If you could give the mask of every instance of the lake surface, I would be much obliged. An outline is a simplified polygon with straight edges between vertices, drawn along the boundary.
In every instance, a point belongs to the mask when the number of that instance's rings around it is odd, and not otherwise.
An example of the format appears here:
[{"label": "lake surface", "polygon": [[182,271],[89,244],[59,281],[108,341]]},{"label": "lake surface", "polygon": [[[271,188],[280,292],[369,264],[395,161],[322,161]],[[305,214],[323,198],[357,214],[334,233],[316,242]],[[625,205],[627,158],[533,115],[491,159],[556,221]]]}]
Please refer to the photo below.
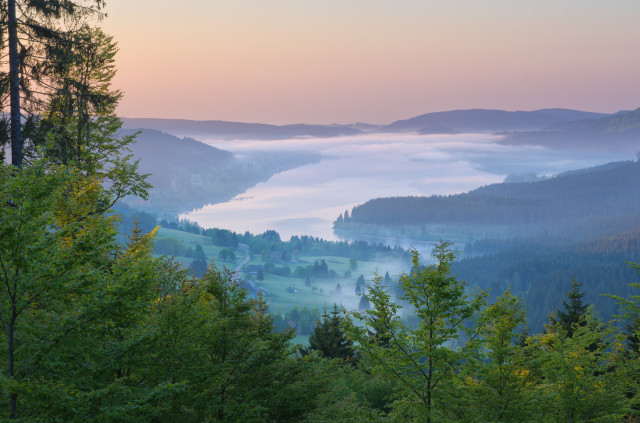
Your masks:
[{"label": "lake surface", "polygon": [[332,230],[332,222],[343,212],[372,198],[413,195],[451,194],[464,192],[484,185],[503,181],[506,175],[532,172],[549,175],[617,160],[629,160],[633,158],[621,154],[566,151],[556,151],[538,147],[500,145],[498,136],[478,134],[442,135],[372,134],[325,139],[298,139],[275,141],[228,141],[202,140],[209,144],[238,154],[259,151],[311,151],[320,153],[323,157],[320,162],[304,166],[278,174],[225,203],[209,205],[179,216],[198,223],[205,228],[216,227],[239,232],[261,233],[269,229],[278,231],[284,241],[293,235],[310,235],[332,240],[337,239]]}]

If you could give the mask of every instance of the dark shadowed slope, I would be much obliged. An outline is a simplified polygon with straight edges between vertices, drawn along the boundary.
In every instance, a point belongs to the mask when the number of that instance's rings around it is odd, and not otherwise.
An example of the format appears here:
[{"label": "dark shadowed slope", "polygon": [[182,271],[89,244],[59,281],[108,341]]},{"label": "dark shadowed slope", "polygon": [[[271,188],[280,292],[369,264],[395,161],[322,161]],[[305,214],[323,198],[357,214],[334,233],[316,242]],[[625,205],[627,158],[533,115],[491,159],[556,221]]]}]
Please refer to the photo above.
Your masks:
[{"label": "dark shadowed slope", "polygon": [[[132,152],[140,161],[140,172],[151,174],[149,181],[154,187],[150,192],[149,202],[133,199],[128,199],[139,207],[146,207],[162,213],[174,214],[191,210],[205,205],[229,200],[259,182],[267,180],[276,173],[318,161],[321,156],[311,153],[281,151],[270,153],[262,152],[253,154],[248,152],[237,158],[231,152],[219,149],[189,138],[179,138],[156,130],[143,130],[136,138],[137,142],[132,146]],[[123,136],[136,131],[122,130]]]},{"label": "dark shadowed slope", "polygon": [[476,237],[484,232],[491,231],[493,236],[531,236],[545,231],[558,234],[571,232],[572,237],[589,232],[601,233],[615,222],[628,222],[631,226],[640,216],[640,198],[637,194],[637,188],[640,184],[640,162],[621,162],[575,172],[569,172],[550,179],[534,182],[493,184],[463,194],[446,196],[382,198],[371,200],[354,208],[347,220],[341,215],[333,225],[337,233],[346,234],[365,230],[371,232],[372,227],[377,227],[380,232],[396,230],[404,225],[408,228],[425,227],[433,232],[438,225],[443,231],[451,230],[468,237]]}]

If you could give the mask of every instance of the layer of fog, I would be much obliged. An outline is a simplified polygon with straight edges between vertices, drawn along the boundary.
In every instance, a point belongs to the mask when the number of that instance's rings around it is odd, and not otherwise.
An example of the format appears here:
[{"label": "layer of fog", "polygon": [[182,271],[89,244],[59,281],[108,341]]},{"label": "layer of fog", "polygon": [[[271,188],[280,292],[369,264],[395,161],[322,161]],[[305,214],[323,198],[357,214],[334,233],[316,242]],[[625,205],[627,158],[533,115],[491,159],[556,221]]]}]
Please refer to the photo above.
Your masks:
[{"label": "layer of fog", "polygon": [[587,167],[617,160],[632,159],[621,153],[564,151],[528,146],[509,146],[496,143],[499,137],[485,134],[433,135],[370,134],[357,136],[316,139],[296,139],[277,141],[227,141],[203,140],[209,144],[238,154],[260,151],[299,150],[319,152],[324,157],[320,162],[277,174],[266,182],[257,185],[228,202],[206,206],[180,216],[206,227],[224,228],[239,232],[261,233],[269,229],[277,230],[286,241],[292,235],[309,235],[335,240],[331,225],[340,213],[372,198],[413,195],[453,194],[467,191],[483,185],[500,182],[509,174],[534,173],[549,175],[568,170]]}]

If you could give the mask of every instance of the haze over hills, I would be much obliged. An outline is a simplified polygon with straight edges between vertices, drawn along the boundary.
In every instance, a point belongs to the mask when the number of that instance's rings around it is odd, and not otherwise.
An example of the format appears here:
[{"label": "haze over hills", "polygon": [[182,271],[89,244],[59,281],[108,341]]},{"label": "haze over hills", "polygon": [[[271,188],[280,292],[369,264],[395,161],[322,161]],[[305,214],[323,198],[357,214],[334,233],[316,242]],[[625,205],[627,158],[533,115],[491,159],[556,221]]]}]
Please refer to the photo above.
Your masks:
[{"label": "haze over hills", "polygon": [[430,127],[442,127],[461,132],[472,132],[517,131],[541,129],[553,124],[609,116],[605,114],[558,108],[531,111],[511,111],[480,109],[458,110],[428,113],[408,119],[397,121],[379,130],[386,132],[401,132],[420,131]]},{"label": "haze over hills", "polygon": [[586,119],[569,122],[556,123],[545,128],[541,131],[531,131],[508,134],[501,143],[513,145],[538,145],[555,148],[576,149],[607,149],[626,150],[634,152],[640,149],[640,108],[632,111],[616,113],[612,115],[594,119]]},{"label": "haze over hills", "polygon": [[[246,153],[239,157],[228,151],[219,149],[190,138],[180,138],[155,130],[143,130],[136,136],[136,141],[131,147],[132,155],[140,160],[140,173],[150,174],[148,181],[155,187],[150,191],[149,200],[145,202],[139,199],[127,199],[131,205],[171,215],[201,207],[207,204],[226,201],[243,192],[257,183],[266,180],[277,173],[320,160],[320,155],[308,152],[278,151],[272,152]],[[121,130],[120,135],[127,135],[137,132],[132,130]]]},{"label": "haze over hills", "polygon": [[[156,186],[145,209],[160,212],[162,216],[212,203],[224,203],[211,214],[215,222],[203,225],[230,229],[224,225],[227,207],[234,221],[242,222],[242,228],[233,230],[256,232],[247,226],[257,219],[269,220],[270,207],[281,204],[272,220],[291,226],[298,224],[306,231],[312,230],[315,221],[296,209],[299,203],[329,207],[319,191],[307,198],[302,195],[309,186],[325,189],[336,198],[339,185],[349,191],[349,208],[357,201],[367,201],[336,223],[336,233],[350,239],[384,241],[393,244],[395,240],[424,241],[421,245],[440,239],[457,241],[467,257],[456,265],[456,274],[475,285],[498,293],[509,287],[529,304],[535,304],[528,321],[533,327],[540,328],[548,312],[566,290],[566,283],[574,276],[579,278],[593,303],[604,316],[617,313],[616,305],[596,296],[600,291],[626,295],[624,286],[635,274],[623,262],[640,258],[640,245],[635,241],[640,225],[640,202],[635,190],[640,184],[640,162],[624,161],[562,173],[552,178],[544,177],[535,182],[502,183],[484,186],[459,195],[354,200],[356,183],[374,178],[362,170],[372,168],[371,154],[381,155],[380,161],[375,163],[376,175],[394,179],[386,164],[406,176],[411,170],[394,156],[409,157],[416,173],[412,181],[425,180],[419,192],[427,192],[439,180],[426,169],[447,165],[441,161],[457,157],[466,165],[472,161],[478,169],[489,161],[495,174],[528,170],[536,178],[550,162],[578,160],[571,146],[560,152],[556,148],[506,147],[496,144],[501,137],[468,134],[456,135],[465,124],[476,129],[484,117],[497,116],[482,123],[502,130],[535,120],[541,131],[526,131],[518,134],[543,132],[626,133],[635,129],[636,111],[589,119],[576,119],[597,114],[552,108],[553,119],[541,111],[528,112],[476,111],[443,112],[440,116],[467,115],[452,126],[430,124],[411,131],[390,134],[378,127],[361,124],[348,136],[335,140],[286,139],[265,144],[253,139],[276,139],[281,136],[303,133],[311,127],[340,132],[346,127],[335,126],[289,125],[285,131],[279,126],[222,122],[207,128],[206,122],[180,121],[183,127],[162,119],[146,121],[175,131],[188,130],[210,140],[217,138],[209,129],[226,130],[224,137],[239,141],[227,144],[234,153],[209,146],[190,138],[181,139],[155,130],[143,130],[134,149],[136,156],[142,158],[141,169],[154,175],[150,182]],[[235,201],[228,200],[278,172],[299,167],[308,170],[286,172],[247,192]],[[323,174],[340,174],[342,168],[351,179],[341,180],[334,185],[322,179]],[[606,154],[584,151],[583,158],[597,157],[592,163],[602,163]],[[401,195],[397,179],[388,195]],[[625,160],[630,156],[625,153],[609,160]],[[143,126],[145,122],[129,120],[131,126]],[[463,166],[456,170],[455,177],[463,175]],[[265,136],[259,128],[269,128]],[[289,219],[288,215],[305,217]]]},{"label": "haze over hills", "polygon": [[403,240],[411,246],[420,241],[436,242],[440,239],[457,241],[460,261],[454,264],[454,274],[495,296],[509,289],[529,306],[528,323],[533,330],[542,330],[549,312],[565,294],[572,278],[582,283],[586,301],[594,305],[604,320],[620,312],[614,301],[598,294],[611,293],[625,297],[633,294],[627,284],[637,280],[637,272],[626,263],[639,261],[640,205],[637,189],[640,184],[640,161],[623,161],[562,173],[552,178],[531,182],[491,184],[462,194],[442,196],[414,196],[374,199],[356,207],[349,214],[339,216],[334,225],[336,233],[348,239]]},{"label": "haze over hills", "polygon": [[226,140],[239,139],[283,139],[301,137],[315,137],[319,138],[361,134],[363,132],[354,126],[346,125],[313,125],[303,124],[275,125],[256,123],[229,122],[214,120],[203,121],[179,119],[129,118],[122,118],[123,128],[128,129],[148,128],[163,131],[178,136],[201,138],[213,138]]},{"label": "haze over hills", "polygon": [[408,119],[396,121],[387,126],[362,123],[357,123],[350,125],[314,125],[306,124],[274,125],[259,123],[248,123],[213,120],[204,121],[179,119],[123,118],[123,128],[128,129],[146,128],[159,130],[178,136],[184,136],[202,139],[219,139],[223,140],[242,139],[261,139],[268,140],[313,137],[319,138],[354,135],[373,132],[393,133],[406,132],[416,132],[422,134],[454,134],[462,132],[481,133],[503,131],[536,131],[555,125],[569,124],[573,122],[613,116],[606,114],[559,108],[552,108],[532,111],[511,111],[480,109],[445,111],[425,114]]}]

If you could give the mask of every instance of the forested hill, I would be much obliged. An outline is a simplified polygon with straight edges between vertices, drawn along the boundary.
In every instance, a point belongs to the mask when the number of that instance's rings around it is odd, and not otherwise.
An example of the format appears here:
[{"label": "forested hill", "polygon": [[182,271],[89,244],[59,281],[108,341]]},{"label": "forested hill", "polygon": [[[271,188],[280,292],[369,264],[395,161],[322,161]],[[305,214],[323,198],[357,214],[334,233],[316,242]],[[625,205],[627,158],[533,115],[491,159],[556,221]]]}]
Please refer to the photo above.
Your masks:
[{"label": "forested hill", "polygon": [[380,130],[386,132],[397,132],[422,131],[426,128],[437,127],[442,127],[461,132],[488,132],[512,130],[538,130],[554,124],[579,120],[605,117],[605,114],[580,111],[568,109],[555,108],[530,111],[509,111],[482,109],[458,110],[429,113],[404,120],[396,121]]},{"label": "forested hill", "polygon": [[[266,180],[276,173],[310,163],[318,161],[320,156],[314,153],[283,151],[269,153],[263,152],[247,153],[238,158],[228,151],[219,149],[189,138],[179,138],[169,134],[154,130],[142,130],[136,137],[136,141],[130,148],[135,158],[140,160],[140,172],[149,175],[148,181],[155,187],[149,192],[149,200],[145,202],[138,198],[127,198],[131,205],[170,215],[186,211],[209,204],[228,200],[259,182]],[[120,136],[134,134],[135,130],[121,130]]]},{"label": "forested hill", "polygon": [[[179,138],[157,130],[141,130],[136,137],[136,141],[130,148],[136,157],[141,158],[143,167],[146,172],[154,174],[164,174],[178,163],[183,163],[197,171],[203,168],[207,168],[213,165],[220,165],[235,159],[231,152],[213,147],[196,140],[188,138]],[[123,130],[120,135],[129,135],[137,132],[132,130]]]},{"label": "forested hill", "polygon": [[557,148],[570,148],[618,150],[636,152],[640,149],[640,108],[632,111],[617,113],[613,115],[592,119],[587,119],[560,123],[548,126],[541,131],[532,131],[509,134],[503,139],[502,143],[514,145],[538,145]]},{"label": "forested hill", "polygon": [[584,232],[586,221],[598,234],[606,233],[607,226],[621,224],[625,226],[616,230],[627,229],[635,224],[640,206],[640,198],[637,194],[637,188],[640,184],[640,163],[630,161],[615,163],[574,172],[568,172],[549,179],[533,182],[492,184],[463,194],[446,196],[382,198],[371,200],[354,208],[350,215],[341,216],[334,222],[335,232],[358,231],[360,225],[373,225],[385,227],[432,225],[455,225],[461,229],[466,225],[480,225],[503,229],[505,236],[525,236],[544,231],[555,233],[561,229],[567,231],[579,226]]}]

